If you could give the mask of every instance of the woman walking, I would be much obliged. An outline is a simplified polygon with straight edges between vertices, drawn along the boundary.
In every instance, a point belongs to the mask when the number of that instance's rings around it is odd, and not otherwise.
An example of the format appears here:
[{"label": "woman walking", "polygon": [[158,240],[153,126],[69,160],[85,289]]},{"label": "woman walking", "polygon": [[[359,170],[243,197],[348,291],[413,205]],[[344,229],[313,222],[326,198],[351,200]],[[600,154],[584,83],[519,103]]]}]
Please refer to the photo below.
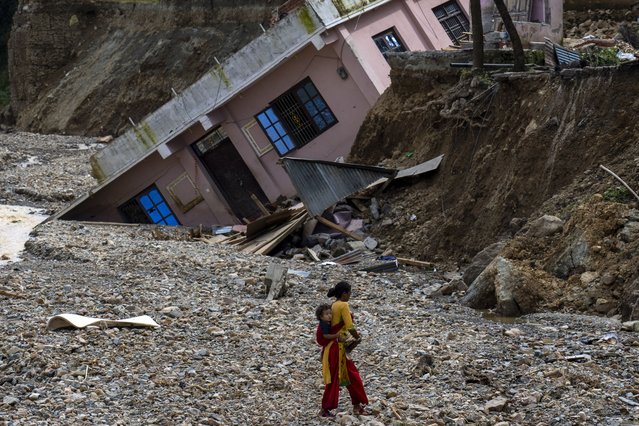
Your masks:
[{"label": "woman walking", "polygon": [[330,340],[325,338],[320,326],[318,326],[316,337],[317,343],[322,346],[322,363],[325,388],[322,400],[322,407],[321,416],[326,417],[335,416],[331,411],[338,407],[339,395],[339,386],[347,386],[353,405],[353,413],[357,415],[370,415],[369,411],[362,405],[367,405],[368,401],[360,374],[352,360],[347,355],[344,341],[349,334],[358,341],[362,339],[354,326],[348,302],[351,296],[351,286],[348,282],[342,281],[328,291],[327,297],[335,297],[336,301],[332,305],[332,314],[330,334],[339,334],[340,339]]}]

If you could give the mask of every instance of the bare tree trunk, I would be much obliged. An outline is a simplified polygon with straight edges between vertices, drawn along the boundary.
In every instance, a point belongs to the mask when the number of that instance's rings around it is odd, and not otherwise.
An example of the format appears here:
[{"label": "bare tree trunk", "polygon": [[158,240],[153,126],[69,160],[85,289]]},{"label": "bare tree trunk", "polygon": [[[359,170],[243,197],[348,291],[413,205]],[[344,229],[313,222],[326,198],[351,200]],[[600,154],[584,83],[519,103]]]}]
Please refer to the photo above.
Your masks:
[{"label": "bare tree trunk", "polygon": [[525,57],[522,45],[521,40],[506,6],[503,0],[493,0],[497,8],[505,28],[509,35],[513,46],[514,64],[514,71],[525,71]]},{"label": "bare tree trunk", "polygon": [[483,70],[484,60],[484,45],[483,30],[482,17],[481,4],[480,0],[470,0],[470,8],[472,24],[473,57],[473,71]]}]

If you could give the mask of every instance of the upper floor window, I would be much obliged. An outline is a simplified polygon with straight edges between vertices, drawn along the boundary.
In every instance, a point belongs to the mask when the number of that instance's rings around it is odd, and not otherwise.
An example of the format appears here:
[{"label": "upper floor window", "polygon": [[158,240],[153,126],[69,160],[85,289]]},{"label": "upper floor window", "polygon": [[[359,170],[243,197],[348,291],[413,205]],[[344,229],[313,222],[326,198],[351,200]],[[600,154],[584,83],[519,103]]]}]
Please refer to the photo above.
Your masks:
[{"label": "upper floor window", "polygon": [[335,124],[338,121],[310,79],[307,78],[271,102],[269,106],[256,115],[256,119],[272,144],[281,156],[306,144]]},{"label": "upper floor window", "polygon": [[444,3],[437,7],[433,8],[433,12],[454,44],[458,44],[464,32],[468,32],[470,28],[469,21],[455,0]]},{"label": "upper floor window", "polygon": [[374,36],[373,40],[382,54],[386,54],[388,52],[402,52],[407,51],[396,31],[394,28],[392,28]]}]

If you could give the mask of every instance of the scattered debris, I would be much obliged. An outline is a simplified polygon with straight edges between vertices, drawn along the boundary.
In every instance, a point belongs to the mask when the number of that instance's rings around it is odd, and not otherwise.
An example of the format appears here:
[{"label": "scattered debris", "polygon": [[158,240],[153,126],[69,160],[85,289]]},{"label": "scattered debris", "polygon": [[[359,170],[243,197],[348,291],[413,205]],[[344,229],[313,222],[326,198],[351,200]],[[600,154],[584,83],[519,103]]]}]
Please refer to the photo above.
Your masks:
[{"label": "scattered debris", "polygon": [[566,361],[575,362],[587,362],[592,360],[591,356],[587,354],[581,354],[577,355],[573,355],[564,357]]},{"label": "scattered debris", "polygon": [[287,267],[273,263],[268,267],[264,281],[266,288],[267,300],[269,301],[283,297],[286,293],[287,288],[286,284],[287,276]]},{"label": "scattered debris", "polygon": [[499,412],[503,411],[508,403],[508,399],[507,399],[503,397],[499,397],[491,400],[486,403],[484,409],[487,412]]},{"label": "scattered debris", "polygon": [[[299,184],[305,190],[299,196],[311,203],[311,209],[303,203],[267,214],[245,225],[245,229],[228,226],[213,227],[211,237],[195,233],[205,242],[237,246],[243,253],[271,254],[277,257],[302,259],[314,262],[330,259],[336,263],[344,265],[367,262],[358,269],[368,272],[387,272],[397,270],[400,264],[434,270],[434,264],[420,260],[403,258],[381,259],[380,255],[385,251],[376,239],[366,235],[366,229],[371,220],[380,220],[382,215],[379,203],[371,192],[383,190],[393,177],[400,179],[416,177],[437,169],[443,160],[443,155],[404,170],[388,169],[333,162],[284,158],[283,163],[293,179],[311,175],[321,178],[321,182],[312,186]],[[355,176],[355,183],[343,184],[339,179],[344,173]],[[413,222],[418,218],[413,214]],[[321,214],[316,214],[321,207]],[[329,202],[338,204],[328,205]]]},{"label": "scattered debris", "polygon": [[96,138],[97,142],[104,144],[107,144],[113,141],[114,137],[111,135],[107,135],[105,136]]},{"label": "scattered debris", "polygon": [[639,402],[620,396],[619,395],[619,399],[623,402],[627,404],[635,407],[639,407]]},{"label": "scattered debris", "polygon": [[161,327],[152,318],[146,315],[118,320],[112,320],[82,316],[80,315],[67,313],[56,315],[48,319],[46,326],[47,330],[55,330],[63,328],[77,328],[79,329],[94,326],[103,328],[110,327]]}]

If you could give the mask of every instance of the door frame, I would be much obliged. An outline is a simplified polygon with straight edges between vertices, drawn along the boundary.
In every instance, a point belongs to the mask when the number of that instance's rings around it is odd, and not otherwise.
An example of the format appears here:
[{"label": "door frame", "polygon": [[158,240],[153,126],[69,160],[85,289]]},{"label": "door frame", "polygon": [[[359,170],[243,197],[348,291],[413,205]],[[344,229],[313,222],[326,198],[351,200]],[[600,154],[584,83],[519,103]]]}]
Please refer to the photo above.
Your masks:
[{"label": "door frame", "polygon": [[[202,157],[208,152],[215,149],[223,143],[227,143],[231,144],[250,175],[256,182],[261,194],[255,194],[256,198],[261,199],[261,195],[265,198],[260,200],[268,202],[266,195],[258,180],[247,165],[242,156],[233,143],[230,137],[226,132],[224,128],[220,125],[215,128],[200,138],[190,144],[191,150],[199,162],[206,175],[212,182],[222,197],[224,202],[230,211],[238,220],[242,221],[243,217],[240,212],[236,211],[233,204],[230,200],[233,198],[228,189],[220,182],[215,173],[211,171]],[[208,138],[213,137],[217,131],[219,135],[218,140],[213,140],[212,144],[203,154],[197,146],[198,143]]]}]

